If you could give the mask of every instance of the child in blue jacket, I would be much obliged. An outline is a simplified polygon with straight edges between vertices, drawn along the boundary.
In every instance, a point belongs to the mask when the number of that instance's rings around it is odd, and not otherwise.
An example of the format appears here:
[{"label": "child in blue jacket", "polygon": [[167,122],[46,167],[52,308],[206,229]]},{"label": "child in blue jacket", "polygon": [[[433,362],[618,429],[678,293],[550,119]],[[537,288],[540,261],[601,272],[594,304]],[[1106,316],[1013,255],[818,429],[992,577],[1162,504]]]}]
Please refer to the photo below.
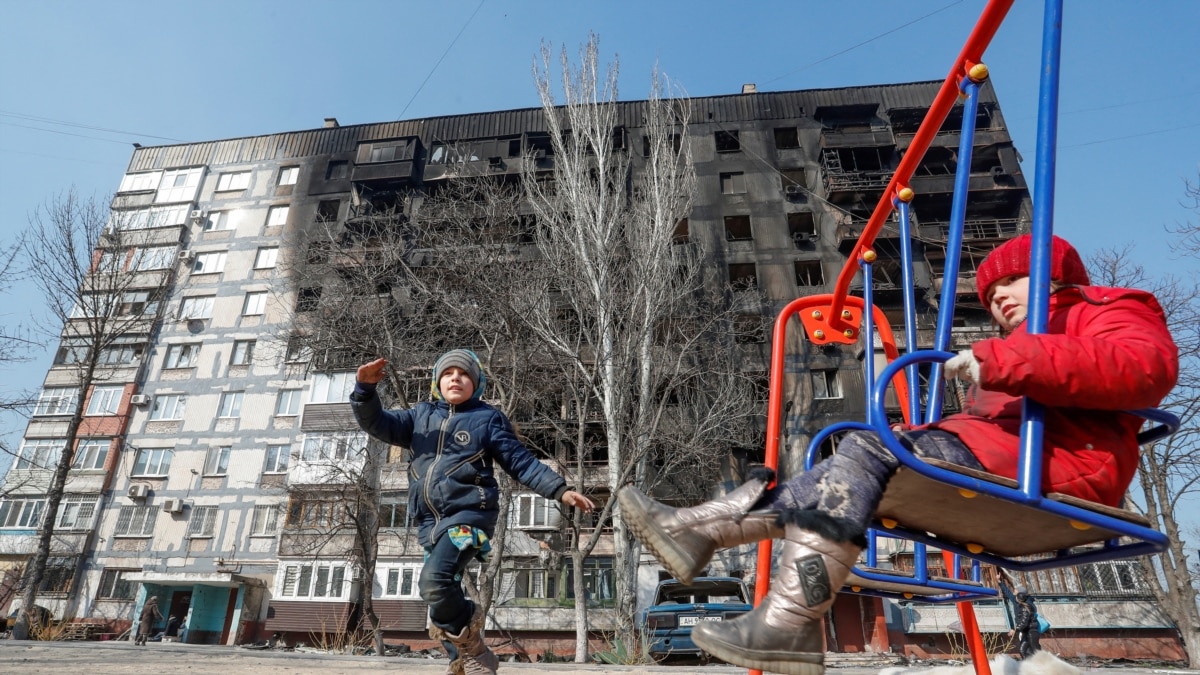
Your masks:
[{"label": "child in blue jacket", "polygon": [[595,504],[581,493],[568,489],[564,479],[541,462],[518,440],[506,415],[480,399],[487,379],[476,354],[459,348],[442,355],[433,366],[432,399],[405,410],[384,410],[375,389],[383,378],[386,360],[378,359],[358,367],[356,386],[349,399],[360,426],[372,436],[388,444],[409,447],[412,455],[409,467],[409,513],[418,525],[418,538],[427,555],[419,580],[420,595],[429,605],[432,637],[443,641],[452,660],[451,670],[472,673],[494,673],[499,661],[483,642],[483,616],[462,591],[461,576],[472,559],[486,556],[499,514],[499,489],[494,470],[495,462],[515,479],[542,496],[590,512]]}]

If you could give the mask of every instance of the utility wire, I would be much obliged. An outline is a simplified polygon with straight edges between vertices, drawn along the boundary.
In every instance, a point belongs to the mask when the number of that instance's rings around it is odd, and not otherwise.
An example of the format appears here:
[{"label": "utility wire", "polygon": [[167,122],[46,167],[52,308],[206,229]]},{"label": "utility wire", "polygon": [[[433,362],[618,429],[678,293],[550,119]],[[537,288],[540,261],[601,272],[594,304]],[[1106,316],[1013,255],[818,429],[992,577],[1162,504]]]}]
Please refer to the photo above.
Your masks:
[{"label": "utility wire", "polygon": [[962,0],[957,0],[936,10],[896,27],[828,56],[766,81],[764,84],[769,84],[830,60],[907,27],[940,13],[956,5],[961,4]]},{"label": "utility wire", "polygon": [[0,125],[10,126],[32,130],[71,136],[107,142],[128,146],[130,142],[110,139],[58,130],[48,129],[9,122],[0,122]]},{"label": "utility wire", "polygon": [[49,118],[33,116],[6,110],[0,110],[0,117],[11,117],[28,121],[40,122],[104,132],[134,136],[142,138],[148,138],[178,142],[182,143],[187,141],[179,139],[113,129]]},{"label": "utility wire", "polygon": [[1118,141],[1132,139],[1200,127],[1200,123],[1146,132],[1124,136],[1102,139],[1067,145],[1063,145],[1059,146],[1059,150],[1070,149],[1101,144]]},{"label": "utility wire", "polygon": [[471,15],[464,24],[439,58],[421,84],[417,89],[397,118],[397,120],[403,119],[404,115],[428,82],[440,64],[444,59],[484,4],[484,0],[480,0],[479,4]]},{"label": "utility wire", "polygon": [[123,164],[123,162],[104,162],[91,160],[87,160],[74,157],[66,157],[16,150],[0,147],[0,154],[17,154],[44,158],[62,161],[67,161],[87,163],[105,166],[111,166]]}]

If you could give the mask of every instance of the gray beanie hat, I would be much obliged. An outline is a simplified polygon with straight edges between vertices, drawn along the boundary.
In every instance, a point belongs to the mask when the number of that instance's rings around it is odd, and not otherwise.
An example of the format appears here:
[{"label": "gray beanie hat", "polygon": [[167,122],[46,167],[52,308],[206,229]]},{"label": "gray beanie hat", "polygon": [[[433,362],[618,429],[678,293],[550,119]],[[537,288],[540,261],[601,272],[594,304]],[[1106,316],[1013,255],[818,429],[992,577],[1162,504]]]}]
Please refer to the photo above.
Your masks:
[{"label": "gray beanie hat", "polygon": [[482,371],[478,358],[472,351],[464,349],[456,349],[447,352],[437,359],[433,369],[433,388],[435,396],[440,397],[439,382],[444,372],[451,367],[457,367],[463,370],[471,379],[476,390],[476,397],[481,389]]}]

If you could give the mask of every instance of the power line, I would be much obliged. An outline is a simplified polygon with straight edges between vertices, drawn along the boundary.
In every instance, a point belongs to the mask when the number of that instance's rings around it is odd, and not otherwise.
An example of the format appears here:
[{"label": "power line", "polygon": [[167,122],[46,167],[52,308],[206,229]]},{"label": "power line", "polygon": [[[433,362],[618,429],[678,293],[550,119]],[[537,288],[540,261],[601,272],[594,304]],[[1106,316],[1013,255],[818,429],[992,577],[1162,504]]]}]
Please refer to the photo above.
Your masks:
[{"label": "power line", "polygon": [[33,116],[6,110],[0,110],[0,117],[12,117],[25,120],[86,129],[90,130],[134,136],[142,138],[147,138],[171,141],[181,143],[186,141],[179,139],[125,131],[49,118]]},{"label": "power line", "polygon": [[397,120],[403,119],[404,115],[444,59],[482,7],[485,0],[480,0],[479,4],[471,15],[460,29],[441,56],[433,66],[428,74],[421,84],[417,89],[397,118]]},{"label": "power line", "polygon": [[43,128],[18,124],[10,122],[0,122],[0,125],[10,126],[44,132],[83,138],[113,143],[121,145],[128,146],[130,142],[92,136],[64,131]]},{"label": "power line", "polygon": [[[1106,105],[1065,110],[1059,112],[1060,117],[1115,109],[1133,106],[1144,106],[1148,104],[1187,98],[1200,94],[1200,89],[1171,95],[1152,98],[1138,98],[1134,100]],[[1037,117],[1037,112],[1015,115],[1005,114],[1005,118],[1011,120],[1018,120],[1033,119]]]},{"label": "power line", "polygon": [[1200,123],[1196,123],[1177,127],[1146,132],[1124,136],[1102,139],[1067,145],[1063,145],[1059,146],[1059,150],[1070,149],[1100,144],[1143,137],[1184,130],[1193,128],[1200,127]]},{"label": "power line", "polygon": [[940,13],[956,5],[961,4],[962,0],[957,0],[934,11],[870,38],[845,49],[774,78],[767,81],[763,84],[769,84],[830,60],[907,27]]},{"label": "power line", "polygon": [[105,166],[113,166],[121,163],[115,162],[103,162],[72,157],[66,157],[23,151],[9,149],[0,147],[0,154],[19,154],[56,160],[78,162],[95,164]]}]

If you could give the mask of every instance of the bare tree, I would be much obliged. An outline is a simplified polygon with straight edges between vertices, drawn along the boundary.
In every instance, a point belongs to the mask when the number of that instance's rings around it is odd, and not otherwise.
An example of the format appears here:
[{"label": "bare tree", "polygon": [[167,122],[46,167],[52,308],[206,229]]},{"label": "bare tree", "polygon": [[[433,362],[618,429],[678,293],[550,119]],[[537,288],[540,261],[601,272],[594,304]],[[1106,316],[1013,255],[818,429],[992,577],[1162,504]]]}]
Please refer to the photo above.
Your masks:
[{"label": "bare tree", "polygon": [[[383,635],[373,601],[373,583],[379,555],[381,531],[379,519],[382,469],[389,449],[377,442],[368,440],[364,434],[340,432],[310,436],[298,458],[302,464],[296,472],[296,479],[289,487],[288,513],[280,546],[281,555],[345,559],[351,569],[361,573],[356,601],[362,613],[362,624],[350,632],[354,637],[360,634],[360,628],[368,631],[377,656],[384,655]],[[317,584],[337,585],[338,580],[317,578]],[[338,633],[341,629],[332,630],[326,625],[327,633]]]},{"label": "bare tree", "polygon": [[[23,335],[17,327],[4,324],[0,326],[0,364],[6,364],[11,363],[19,359],[22,351],[31,345],[29,338]],[[16,276],[16,260],[19,250],[16,245],[0,246],[0,294],[8,293]],[[7,401],[0,404],[7,405]],[[7,407],[0,410],[9,410]]]},{"label": "bare tree", "polygon": [[[718,285],[705,278],[704,251],[695,244],[676,245],[677,225],[689,215],[695,178],[686,137],[690,111],[687,99],[671,97],[666,79],[655,71],[649,101],[644,105],[645,162],[639,164],[630,150],[617,99],[617,62],[602,69],[596,35],[592,35],[573,66],[565,48],[557,59],[546,43],[533,67],[553,155],[552,170],[540,171],[532,161],[524,174],[526,194],[537,218],[537,248],[550,269],[554,293],[537,296],[520,312],[539,341],[574,370],[599,409],[607,450],[609,494],[628,482],[647,483],[651,462],[685,462],[700,474],[712,476],[729,443],[730,431],[757,414],[750,385],[730,362],[721,360],[731,312],[724,296],[708,292]],[[614,532],[617,638],[632,647],[639,557],[636,542],[609,500],[599,518],[612,518]],[[586,613],[577,605],[577,661],[586,660]],[[582,575],[582,560],[596,543],[598,532],[574,553],[577,586]],[[683,397],[695,397],[697,406],[672,405]]]},{"label": "bare tree", "polygon": [[1200,493],[1200,335],[1200,283],[1196,279],[1153,275],[1131,260],[1131,246],[1120,249],[1102,249],[1088,262],[1093,284],[1139,288],[1153,292],[1166,312],[1169,326],[1180,353],[1180,377],[1175,388],[1162,405],[1180,417],[1180,429],[1170,437],[1144,446],[1140,457],[1138,477],[1139,497],[1148,518],[1169,537],[1168,549],[1157,556],[1143,559],[1147,578],[1159,602],[1178,627],[1191,664],[1200,663],[1200,614],[1197,610],[1197,590],[1189,568],[1184,534],[1179,521],[1185,500]]},{"label": "bare tree", "polygon": [[[1188,219],[1167,230],[1177,236],[1178,248],[1182,255],[1200,259],[1200,219]],[[1196,216],[1200,216],[1200,178],[1196,182],[1186,181],[1184,188],[1185,196],[1180,205],[1192,212]]]},{"label": "bare tree", "polygon": [[[412,356],[395,354],[390,345],[406,342],[406,328],[391,290],[397,278],[405,276],[405,249],[393,210],[361,218],[352,225],[321,219],[310,229],[297,233],[289,248],[294,253],[284,262],[295,293],[294,315],[279,343],[286,344],[284,360],[297,370],[328,374],[349,371],[365,361],[384,355],[392,361],[387,388],[407,407],[414,392],[405,379]],[[379,506],[389,458],[388,450],[358,434],[354,420],[345,414],[330,421],[327,435],[311,434],[298,458],[309,477],[289,483],[289,516],[281,550],[287,555],[343,558],[362,573],[355,602],[361,607],[362,628],[370,632],[376,655],[384,655],[382,628],[373,604],[373,584],[380,546]]]},{"label": "bare tree", "polygon": [[[538,81],[545,105],[551,160],[526,147],[522,173],[474,164],[469,153],[443,150],[442,175],[416,191],[372,192],[358,185],[346,223],[325,223],[295,241],[294,277],[302,300],[292,341],[304,344],[316,369],[347,368],[380,355],[391,362],[381,395],[405,407],[427,395],[431,364],[444,349],[466,346],[480,354],[489,369],[488,399],[510,414],[523,440],[581,491],[589,491],[587,452],[598,440],[606,446],[607,478],[599,496],[605,509],[593,517],[568,512],[563,537],[539,542],[550,562],[570,558],[573,571],[578,660],[586,660],[588,627],[585,563],[614,514],[611,496],[626,481],[650,482],[684,474],[695,477],[694,496],[715,477],[730,445],[749,444],[759,413],[752,379],[742,374],[732,345],[733,304],[698,244],[678,242],[678,224],[688,213],[695,182],[685,138],[689,111],[686,100],[664,98],[665,79],[654,74],[650,101],[643,105],[646,158],[632,155],[626,129],[616,123],[615,87],[596,100],[596,43],[592,39],[582,72],[573,76],[564,58],[568,105],[557,109],[550,93],[548,47]],[[638,556],[631,537],[618,523],[620,599],[615,610],[624,640],[632,644]],[[496,555],[469,591],[487,609],[496,595],[508,534],[502,517],[492,540]]]},{"label": "bare tree", "polygon": [[[11,325],[7,323],[11,316],[4,316],[5,323],[0,325],[0,367],[9,365],[24,359],[29,348],[35,344],[19,325]],[[17,275],[16,261],[19,248],[15,245],[0,247],[0,297],[9,292]],[[0,419],[14,419],[26,411],[32,400],[28,394],[18,391],[0,390]],[[16,454],[16,449],[9,446],[6,440],[6,429],[0,428],[0,466],[8,465]],[[0,488],[0,497],[24,484],[23,483],[4,483]],[[10,586],[0,587],[0,604],[3,604],[5,588]]]},{"label": "bare tree", "polygon": [[[133,380],[122,366],[134,364],[161,316],[161,301],[173,273],[177,245],[157,245],[149,228],[156,226],[138,215],[154,216],[149,210],[110,210],[108,203],[67,192],[45,203],[34,214],[19,246],[25,274],[40,288],[48,316],[41,329],[47,338],[62,338],[54,364],[60,366],[58,383],[69,382],[77,396],[65,432],[61,449],[19,457],[16,469],[49,475],[43,519],[38,529],[36,550],[22,580],[22,610],[13,636],[23,640],[28,634],[29,608],[33,606],[46,571],[53,541],[55,525],[80,434],[88,430],[83,416],[94,385],[111,380],[122,382]],[[98,414],[114,414],[113,409]]]},{"label": "bare tree", "polygon": [[[301,295],[318,296],[315,301],[299,304],[290,338],[292,350],[305,352],[313,370],[342,372],[381,355],[389,360],[388,376],[379,392],[386,402],[406,407],[430,397],[431,368],[438,355],[450,348],[470,347],[488,364],[487,399],[507,411],[534,409],[529,398],[544,390],[545,381],[526,366],[535,361],[532,344],[512,332],[521,325],[501,299],[531,282],[530,267],[521,257],[519,195],[513,186],[489,178],[461,176],[416,194],[361,194],[346,223],[322,222],[300,236],[293,249],[305,252],[288,263]],[[334,482],[348,492],[341,498],[362,507],[346,521],[358,531],[351,555],[370,580],[381,550],[395,552],[397,541],[416,545],[410,528],[395,541],[370,522],[365,510],[387,490],[407,490],[403,452],[393,451]],[[487,611],[492,601],[501,555],[493,557],[486,572],[469,583],[471,595]],[[370,584],[363,584],[358,601],[381,649],[382,636],[372,605]],[[498,553],[504,549],[505,521],[501,520],[491,542]],[[507,511],[509,489],[502,491],[501,512]]]}]

